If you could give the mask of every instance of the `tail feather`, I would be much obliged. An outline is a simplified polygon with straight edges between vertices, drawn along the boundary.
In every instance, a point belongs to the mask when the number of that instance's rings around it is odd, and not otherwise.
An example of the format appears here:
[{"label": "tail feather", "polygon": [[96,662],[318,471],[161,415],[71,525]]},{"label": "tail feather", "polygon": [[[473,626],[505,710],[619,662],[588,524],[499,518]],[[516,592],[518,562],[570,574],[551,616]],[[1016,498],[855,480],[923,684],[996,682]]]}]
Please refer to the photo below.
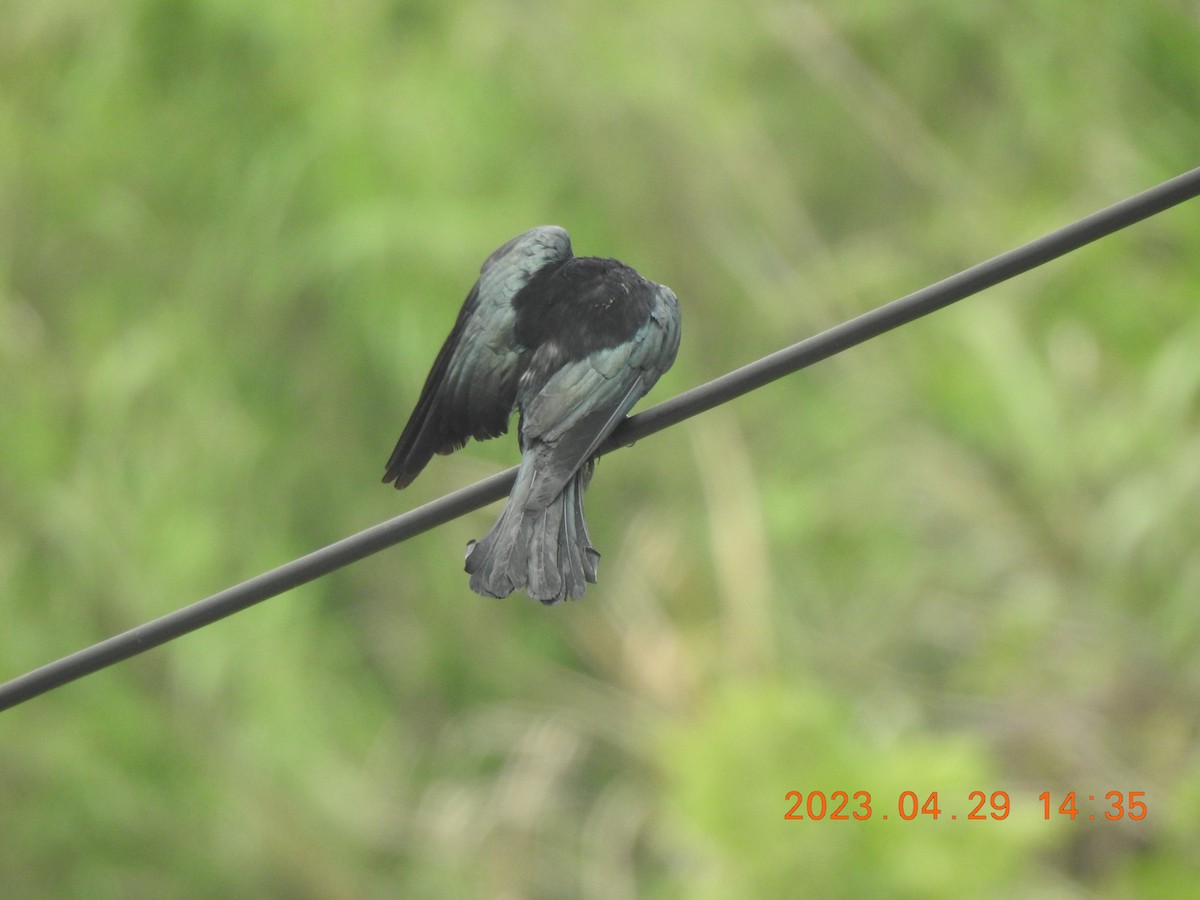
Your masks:
[{"label": "tail feather", "polygon": [[581,500],[592,470],[590,462],[569,480],[560,493],[545,506],[527,507],[535,478],[529,474],[534,467],[522,466],[507,505],[493,528],[483,539],[468,546],[465,570],[471,574],[470,588],[483,596],[503,597],[521,588],[533,598],[547,605],[583,596],[586,582],[595,582],[599,554],[589,542]]},{"label": "tail feather", "polygon": [[[571,550],[573,562],[572,571],[582,571],[586,582],[595,583],[600,555],[591,543],[587,530],[583,508],[583,495],[594,469],[594,461],[589,461],[567,485],[564,491],[566,498],[565,506],[569,513],[564,518],[564,531],[563,544]],[[579,584],[579,594],[583,593],[585,585]]]},{"label": "tail feather", "polygon": [[527,515],[525,520],[530,526],[526,590],[533,598],[546,602],[556,602],[567,596],[567,587],[570,580],[569,565],[569,553],[560,553],[564,549],[560,544],[562,525],[565,520],[564,507],[566,499],[565,492],[557,497],[545,508]]},{"label": "tail feather", "polygon": [[471,575],[470,588],[483,596],[502,598],[525,585],[525,566],[520,541],[521,523],[516,521],[520,513],[514,514],[510,505],[506,506],[500,517],[486,537],[479,541],[468,542],[465,569]]}]

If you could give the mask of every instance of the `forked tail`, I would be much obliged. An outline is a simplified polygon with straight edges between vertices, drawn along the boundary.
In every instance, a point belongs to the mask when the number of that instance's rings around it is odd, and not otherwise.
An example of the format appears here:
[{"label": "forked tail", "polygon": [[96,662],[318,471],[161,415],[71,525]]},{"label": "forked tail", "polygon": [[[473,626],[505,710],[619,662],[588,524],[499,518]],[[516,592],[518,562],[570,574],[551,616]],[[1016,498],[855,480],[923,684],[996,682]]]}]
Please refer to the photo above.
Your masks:
[{"label": "forked tail", "polygon": [[479,594],[499,598],[505,597],[515,590],[524,589],[529,596],[547,605],[584,596],[586,582],[596,583],[596,566],[600,557],[588,538],[583,509],[583,495],[594,465],[590,460],[567,481],[562,490],[545,506],[536,499],[537,467],[523,463],[507,503],[497,522],[484,538],[468,545],[465,570],[471,574],[470,588]]}]

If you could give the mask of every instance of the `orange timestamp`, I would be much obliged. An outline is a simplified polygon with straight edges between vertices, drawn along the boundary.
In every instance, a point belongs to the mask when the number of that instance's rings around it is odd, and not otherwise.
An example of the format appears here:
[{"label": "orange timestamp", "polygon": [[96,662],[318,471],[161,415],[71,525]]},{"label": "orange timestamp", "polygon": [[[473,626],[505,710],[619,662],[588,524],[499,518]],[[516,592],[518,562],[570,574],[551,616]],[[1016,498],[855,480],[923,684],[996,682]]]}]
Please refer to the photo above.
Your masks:
[{"label": "orange timestamp", "polygon": [[[944,799],[937,790],[921,794],[911,790],[901,791],[893,802],[880,805],[869,791],[861,790],[853,793],[839,790],[802,792],[793,790],[786,793],[785,800],[790,805],[784,814],[784,820],[831,821],[856,821],[897,819],[902,821],[929,820],[1001,821],[1008,818],[1012,809],[1012,799],[1007,791],[970,791],[965,799],[957,795],[943,806]],[[1061,818],[1089,820],[1143,820],[1149,814],[1144,791],[1109,791],[1103,795],[1068,792],[1060,796],[1047,791],[1037,796],[1044,819]]]}]

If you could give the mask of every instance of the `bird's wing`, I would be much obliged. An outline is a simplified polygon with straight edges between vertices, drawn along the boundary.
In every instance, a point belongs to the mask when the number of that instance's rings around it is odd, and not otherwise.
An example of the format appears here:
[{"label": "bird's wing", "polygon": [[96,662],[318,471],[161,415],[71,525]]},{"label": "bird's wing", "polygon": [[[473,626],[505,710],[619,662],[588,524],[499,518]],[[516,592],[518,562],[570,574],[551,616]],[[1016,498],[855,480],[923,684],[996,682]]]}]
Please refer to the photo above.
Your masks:
[{"label": "bird's wing", "polygon": [[516,317],[511,299],[546,265],[566,261],[572,254],[568,232],[556,226],[541,226],[517,236],[493,252],[486,261],[429,373],[415,408],[387,464],[383,481],[401,488],[411,483],[435,453],[445,454],[461,448],[469,438],[486,439],[506,432],[522,367],[524,350],[512,335]]},{"label": "bird's wing", "polygon": [[[615,347],[595,351],[579,360],[567,363],[552,374],[532,397],[525,398],[522,405],[521,434],[524,447],[536,442],[552,446],[530,498],[530,504],[545,505],[552,501],[571,477],[593,454],[639,399],[649,391],[674,360],[679,344],[679,314],[675,295],[665,286],[654,285],[656,295],[651,315],[630,340]],[[536,354],[530,365],[531,372],[538,367]]]}]

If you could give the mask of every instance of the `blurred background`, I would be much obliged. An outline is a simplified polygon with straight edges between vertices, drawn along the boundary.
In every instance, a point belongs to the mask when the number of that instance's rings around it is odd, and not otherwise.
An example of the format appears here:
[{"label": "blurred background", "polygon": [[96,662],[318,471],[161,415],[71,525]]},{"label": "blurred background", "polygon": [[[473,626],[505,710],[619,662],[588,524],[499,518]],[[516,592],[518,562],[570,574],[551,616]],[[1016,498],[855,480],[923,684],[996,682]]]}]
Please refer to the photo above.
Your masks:
[{"label": "blurred background", "polygon": [[[0,715],[0,884],[6,897],[497,897],[1182,896],[1200,873],[1200,787],[1200,205],[1194,202],[604,459],[587,498],[601,579],[581,602],[546,609],[522,596],[491,602],[468,592],[463,547],[493,524],[498,504],[175,642]],[[0,674],[4,681],[514,464],[511,436],[438,460],[403,494],[378,484],[385,461],[482,260],[506,239],[538,223],[568,227],[578,254],[616,256],[676,290],[684,310],[684,346],[644,407],[1178,174],[1200,163],[1200,7],[1190,0],[982,3],[677,0],[591,3],[161,0],[7,0],[0,12]],[[872,792],[871,821],[785,821],[791,791]],[[1008,819],[966,822],[971,791],[1010,793]],[[1146,819],[1104,821],[1106,792],[1145,792]],[[901,792],[938,793],[942,816],[898,820]],[[1069,790],[1078,793],[1078,818],[1056,812]]]}]

